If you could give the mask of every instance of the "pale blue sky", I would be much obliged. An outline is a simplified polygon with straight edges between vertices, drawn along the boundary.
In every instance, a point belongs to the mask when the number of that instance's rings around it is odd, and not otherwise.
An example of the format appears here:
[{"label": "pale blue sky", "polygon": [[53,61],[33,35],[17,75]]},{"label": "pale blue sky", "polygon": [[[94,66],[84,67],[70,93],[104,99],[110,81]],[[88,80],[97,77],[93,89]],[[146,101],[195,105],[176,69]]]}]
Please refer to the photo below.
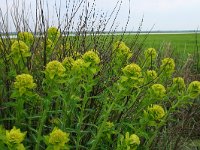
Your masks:
[{"label": "pale blue sky", "polygon": [[[144,20],[142,28],[144,30],[149,30],[154,24],[154,30],[196,30],[200,24],[200,0],[130,0],[131,18],[129,23],[128,30],[137,30],[141,20],[142,16],[144,16]],[[118,30],[123,28],[127,19],[128,14],[129,0],[123,0],[123,2],[118,17],[116,24],[119,25]],[[114,7],[118,0],[96,0],[96,10],[110,13]],[[53,14],[53,7],[55,0],[47,0],[49,4],[49,9],[51,13],[51,17],[55,17]],[[0,6],[5,13],[6,6],[6,0],[0,0],[1,2]],[[26,0],[26,3],[32,3],[32,8],[35,5],[34,0]],[[9,6],[9,10],[11,7],[12,0],[8,0]],[[65,9],[65,5],[62,5],[63,12]],[[55,2],[59,3],[60,0],[58,0]],[[93,0],[89,0],[87,1],[93,2]],[[18,0],[21,2],[23,0]],[[62,0],[60,1],[66,1]]]}]

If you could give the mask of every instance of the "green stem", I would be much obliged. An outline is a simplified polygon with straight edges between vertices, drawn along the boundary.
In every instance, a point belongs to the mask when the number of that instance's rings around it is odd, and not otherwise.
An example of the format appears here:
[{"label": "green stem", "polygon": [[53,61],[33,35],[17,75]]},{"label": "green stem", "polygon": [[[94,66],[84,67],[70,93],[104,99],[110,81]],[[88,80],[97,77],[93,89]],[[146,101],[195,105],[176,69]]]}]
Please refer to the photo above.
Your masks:
[{"label": "green stem", "polygon": [[115,101],[113,101],[111,105],[107,111],[107,112],[103,121],[100,127],[98,132],[97,133],[96,137],[93,144],[92,145],[91,150],[94,150],[96,147],[98,143],[100,138],[101,138],[103,132],[103,128],[104,129],[109,116],[111,111],[112,111],[112,109],[115,103]]},{"label": "green stem", "polygon": [[79,118],[78,129],[77,137],[76,148],[78,150],[79,149],[81,141],[81,129],[83,122],[84,118],[83,120],[84,116],[84,112],[86,104],[88,100],[88,97],[86,92],[84,95],[83,104],[81,108],[80,119]]},{"label": "green stem", "polygon": [[24,111],[23,105],[24,107],[24,101],[22,97],[19,97],[18,102],[17,100],[16,113],[16,124],[19,125],[20,125],[20,123],[22,119],[22,115]]},{"label": "green stem", "polygon": [[39,127],[37,135],[37,141],[36,145],[35,150],[39,150],[40,143],[42,138],[41,139],[42,135],[41,136],[43,128],[43,127],[45,123],[45,121],[47,117],[47,113],[49,109],[49,99],[46,99],[44,105],[44,111],[42,113],[42,118],[41,118]]}]

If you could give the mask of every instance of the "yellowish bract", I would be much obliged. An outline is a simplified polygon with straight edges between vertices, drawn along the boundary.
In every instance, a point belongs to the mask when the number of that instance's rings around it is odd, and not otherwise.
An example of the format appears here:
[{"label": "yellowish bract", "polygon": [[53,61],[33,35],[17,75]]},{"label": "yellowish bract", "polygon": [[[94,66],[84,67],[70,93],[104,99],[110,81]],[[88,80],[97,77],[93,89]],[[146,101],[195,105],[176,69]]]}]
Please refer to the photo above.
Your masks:
[{"label": "yellowish bract", "polygon": [[153,48],[149,48],[145,50],[144,53],[146,59],[150,59],[154,60],[157,56],[157,53],[155,49]]},{"label": "yellowish bract", "polygon": [[109,121],[107,122],[106,123],[106,127],[109,129],[113,127],[114,127],[114,123]]},{"label": "yellowish bract", "polygon": [[52,79],[56,76],[62,77],[63,75],[64,77],[65,70],[66,70],[62,64],[63,63],[58,62],[60,61],[55,60],[50,62],[49,62],[46,67],[45,72],[46,75],[49,76],[50,79]]},{"label": "yellowish bract", "polygon": [[173,78],[173,84],[174,88],[175,88],[180,91],[184,90],[186,86],[183,78],[181,77],[175,77],[177,78]]},{"label": "yellowish bract", "polygon": [[123,68],[122,70],[125,75],[129,77],[137,77],[141,76],[141,69],[137,64],[133,63],[131,64],[130,64]]},{"label": "yellowish bract", "polygon": [[138,136],[136,134],[132,134],[129,139],[130,139],[130,144],[134,144],[139,145],[140,144],[140,140]]},{"label": "yellowish bract", "polygon": [[85,62],[89,62],[93,65],[96,65],[100,63],[100,59],[97,53],[92,50],[88,51],[82,56],[82,57]]},{"label": "yellowish bract", "polygon": [[13,129],[9,130],[11,131],[6,130],[6,139],[9,143],[14,144],[20,144],[24,139],[26,135],[26,132],[24,133],[21,132],[19,128],[18,130],[14,125]]},{"label": "yellowish bract", "polygon": [[129,146],[138,146],[140,144],[140,140],[138,136],[135,134],[133,134],[129,135],[129,132],[126,132],[125,139],[126,145]]},{"label": "yellowish bract", "polygon": [[148,107],[147,112],[149,116],[150,114],[150,116],[154,118],[152,119],[158,120],[162,119],[165,115],[165,112],[163,108],[161,107],[163,106],[157,105],[150,105],[152,106]]},{"label": "yellowish bract", "polygon": [[85,70],[86,64],[84,60],[82,59],[78,59],[74,61],[72,65],[72,70],[77,73],[79,73]]},{"label": "yellowish bract", "polygon": [[19,55],[20,54],[25,57],[27,56],[28,53],[29,55],[29,49],[27,45],[22,41],[16,41],[12,44],[11,49],[11,53]]},{"label": "yellowish bract", "polygon": [[18,75],[17,74],[16,79],[14,83],[14,87],[19,90],[20,95],[24,94],[24,92],[28,89],[34,89],[36,86],[35,82],[34,84],[33,77],[31,75],[27,74],[20,74],[22,75]]},{"label": "yellowish bract", "polygon": [[164,86],[160,84],[153,84],[150,89],[150,93],[152,97],[159,98],[159,99],[163,98],[166,94],[166,90]]},{"label": "yellowish bract", "polygon": [[11,47],[11,54],[10,54],[12,57],[15,64],[17,64],[20,60],[21,58],[25,58],[31,56],[31,54],[29,50],[29,47],[22,41],[14,41],[14,42]]},{"label": "yellowish bract", "polygon": [[57,41],[60,36],[60,31],[55,27],[50,27],[48,30],[48,37],[53,43]]},{"label": "yellowish bract", "polygon": [[71,57],[64,57],[66,58],[62,61],[62,65],[68,70],[70,70],[75,60]]},{"label": "yellowish bract", "polygon": [[188,94],[189,94],[191,98],[197,98],[195,97],[199,96],[200,92],[200,82],[198,81],[194,81],[190,83],[187,90],[188,90]]},{"label": "yellowish bract", "polygon": [[125,43],[121,41],[117,41],[117,42],[113,44],[113,49],[117,57],[122,57],[127,56],[125,57],[129,58],[133,55],[132,54],[129,47],[128,46],[127,47]]},{"label": "yellowish bract", "polygon": [[155,80],[157,78],[157,74],[155,70],[147,70],[146,74],[147,76],[147,80],[150,81]]},{"label": "yellowish bract", "polygon": [[52,145],[53,145],[58,148],[64,147],[65,145],[69,140],[69,133],[64,132],[56,127],[55,126],[52,132],[51,132],[49,136],[46,136],[47,142]]},{"label": "yellowish bract", "polygon": [[175,63],[173,59],[171,58],[165,58],[162,60],[161,69],[163,72],[163,73],[168,74],[170,74],[174,72],[175,67]]},{"label": "yellowish bract", "polygon": [[18,32],[18,37],[21,41],[25,42],[28,46],[31,46],[33,44],[34,38],[33,34],[29,32],[20,32],[19,34]]}]

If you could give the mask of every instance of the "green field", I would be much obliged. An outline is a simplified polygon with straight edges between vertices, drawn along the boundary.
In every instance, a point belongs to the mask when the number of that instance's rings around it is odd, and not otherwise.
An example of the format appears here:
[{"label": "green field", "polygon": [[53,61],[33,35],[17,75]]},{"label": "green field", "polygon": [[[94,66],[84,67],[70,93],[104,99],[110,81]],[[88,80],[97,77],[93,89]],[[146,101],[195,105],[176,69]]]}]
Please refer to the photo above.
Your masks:
[{"label": "green field", "polygon": [[134,35],[125,35],[123,41],[125,41],[129,46],[132,45],[134,49],[140,48],[138,49],[144,50],[150,47],[152,47],[161,52],[163,52],[162,54],[165,56],[172,56],[178,62],[182,65],[184,64],[190,54],[197,56],[196,53],[200,46],[200,35],[195,33],[193,33],[188,34],[144,34],[138,35],[140,36]]},{"label": "green field", "polygon": [[[183,52],[192,53],[195,49],[196,51],[196,40],[198,43],[198,47],[200,44],[200,38],[199,34],[195,35],[197,34],[151,34],[147,35],[139,35],[138,40],[138,42],[143,43],[144,43],[144,47],[153,47],[157,49],[159,49],[164,48],[162,47],[170,44],[170,47],[174,50],[178,50],[179,52]],[[128,43],[129,43],[134,39],[136,39],[136,35],[126,35],[125,38]]]}]

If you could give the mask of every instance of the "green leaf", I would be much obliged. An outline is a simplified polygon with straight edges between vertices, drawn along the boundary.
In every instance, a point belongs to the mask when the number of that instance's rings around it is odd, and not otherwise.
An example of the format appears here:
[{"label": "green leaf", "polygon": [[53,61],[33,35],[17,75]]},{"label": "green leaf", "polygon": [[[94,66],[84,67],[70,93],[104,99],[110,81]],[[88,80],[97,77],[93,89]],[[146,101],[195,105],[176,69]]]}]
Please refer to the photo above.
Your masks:
[{"label": "green leaf", "polygon": [[44,136],[44,138],[43,139],[46,145],[49,145],[49,136]]},{"label": "green leaf", "polygon": [[90,71],[93,73],[91,74],[95,74],[97,71],[97,69],[93,67],[91,69],[90,67]]},{"label": "green leaf", "polygon": [[124,82],[128,80],[128,77],[124,76],[121,76],[121,80],[119,81]]}]

